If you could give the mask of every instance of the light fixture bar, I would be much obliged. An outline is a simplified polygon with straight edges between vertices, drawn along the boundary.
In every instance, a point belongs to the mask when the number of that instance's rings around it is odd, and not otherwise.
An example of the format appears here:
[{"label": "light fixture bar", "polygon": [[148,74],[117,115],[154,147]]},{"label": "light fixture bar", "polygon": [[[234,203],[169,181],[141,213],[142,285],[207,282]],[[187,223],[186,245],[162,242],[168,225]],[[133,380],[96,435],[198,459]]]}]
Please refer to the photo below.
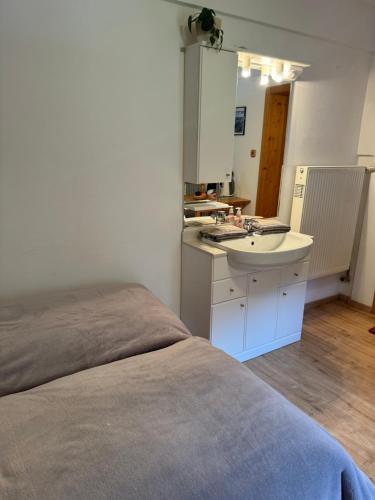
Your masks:
[{"label": "light fixture bar", "polygon": [[271,77],[274,82],[278,83],[292,81],[296,79],[308,65],[304,63],[295,62],[281,59],[268,57],[263,55],[240,51],[238,54],[238,65],[241,69],[241,76],[248,79],[251,75],[251,70],[254,69],[260,71],[262,75],[261,80],[261,85],[267,85]]}]

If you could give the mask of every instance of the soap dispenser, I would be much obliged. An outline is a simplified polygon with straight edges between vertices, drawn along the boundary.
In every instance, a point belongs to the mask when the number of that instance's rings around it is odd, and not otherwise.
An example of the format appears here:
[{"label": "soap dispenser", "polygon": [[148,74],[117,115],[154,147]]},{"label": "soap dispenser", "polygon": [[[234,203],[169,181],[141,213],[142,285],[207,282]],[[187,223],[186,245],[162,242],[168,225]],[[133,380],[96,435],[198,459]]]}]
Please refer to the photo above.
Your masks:
[{"label": "soap dispenser", "polygon": [[239,206],[236,210],[236,214],[235,218],[234,225],[238,227],[243,227],[243,225],[241,209]]},{"label": "soap dispenser", "polygon": [[235,220],[234,210],[233,206],[230,206],[229,209],[229,213],[226,218],[226,222],[230,224],[234,224]]}]

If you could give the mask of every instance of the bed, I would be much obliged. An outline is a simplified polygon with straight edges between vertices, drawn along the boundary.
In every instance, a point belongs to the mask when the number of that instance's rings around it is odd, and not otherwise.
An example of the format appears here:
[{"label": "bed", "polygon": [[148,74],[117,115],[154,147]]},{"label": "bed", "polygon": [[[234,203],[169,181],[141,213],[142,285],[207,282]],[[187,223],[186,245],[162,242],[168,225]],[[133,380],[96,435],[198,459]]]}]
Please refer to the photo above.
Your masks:
[{"label": "bed", "polygon": [[201,338],[191,336],[183,324],[145,288],[139,285],[131,284],[90,288],[30,297],[16,302],[2,303],[0,311],[0,500],[201,499],[298,500],[375,499],[375,488],[345,451],[327,432],[243,366]]}]

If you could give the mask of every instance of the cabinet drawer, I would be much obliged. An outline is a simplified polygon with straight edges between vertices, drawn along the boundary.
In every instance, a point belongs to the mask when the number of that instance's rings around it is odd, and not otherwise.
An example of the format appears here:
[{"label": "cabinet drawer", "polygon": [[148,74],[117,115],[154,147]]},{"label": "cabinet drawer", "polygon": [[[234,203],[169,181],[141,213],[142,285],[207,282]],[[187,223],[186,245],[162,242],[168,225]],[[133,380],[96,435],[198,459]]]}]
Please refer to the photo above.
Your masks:
[{"label": "cabinet drawer", "polygon": [[227,254],[213,259],[213,281],[222,280],[228,278],[239,276],[247,276],[246,270],[245,273],[243,270],[234,268],[228,264]]},{"label": "cabinet drawer", "polygon": [[233,299],[236,299],[241,297],[245,297],[247,293],[247,280],[246,276],[241,276],[214,282],[212,286],[212,303],[215,304]]},{"label": "cabinet drawer", "polygon": [[308,276],[309,262],[300,262],[302,263],[297,263],[287,267],[283,269],[281,281],[282,285],[287,285],[302,282],[307,280]]},{"label": "cabinet drawer", "polygon": [[278,269],[274,270],[268,271],[263,271],[255,273],[249,275],[249,290],[255,290],[253,291],[259,290],[279,287],[281,282],[281,271]]}]

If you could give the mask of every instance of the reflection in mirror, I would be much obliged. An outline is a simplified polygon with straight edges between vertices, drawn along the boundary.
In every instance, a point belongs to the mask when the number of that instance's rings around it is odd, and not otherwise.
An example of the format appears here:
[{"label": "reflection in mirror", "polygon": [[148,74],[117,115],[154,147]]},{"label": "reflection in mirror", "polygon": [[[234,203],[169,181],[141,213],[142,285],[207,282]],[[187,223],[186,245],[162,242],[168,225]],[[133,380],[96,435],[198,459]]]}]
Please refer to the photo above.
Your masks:
[{"label": "reflection in mirror", "polygon": [[[209,136],[211,141],[209,145],[211,149],[216,147],[212,142],[212,130],[220,123],[222,137],[222,125],[230,136],[231,126],[234,134],[233,163],[224,166],[225,170],[224,175],[222,166],[217,168],[217,179],[212,179],[212,184],[185,184],[184,213],[186,218],[210,215],[223,210],[228,214],[230,207],[241,208],[243,215],[253,215],[265,217],[274,217],[278,215],[280,189],[292,83],[308,65],[301,63],[286,61],[239,51],[237,74],[237,98],[230,101],[233,106],[233,126],[230,122],[230,114],[226,114],[225,120],[210,120],[210,134],[203,132],[198,123],[199,135],[194,136],[192,142],[197,141],[198,145],[204,143],[207,152],[208,144],[204,142]],[[199,109],[205,118],[219,115],[212,112],[201,104]],[[209,177],[195,167],[196,179]],[[216,105],[219,110],[225,94],[217,94],[221,96]],[[228,75],[223,72],[217,80],[225,78],[229,81]],[[210,168],[210,176],[216,169]],[[214,182],[219,180],[229,179],[225,182]]]},{"label": "reflection in mirror", "polygon": [[231,181],[219,184],[185,184],[185,216],[192,217],[209,215],[218,210],[228,211],[228,205],[235,208],[240,207],[243,214],[270,217],[277,216],[278,209],[280,185],[284,154],[290,91],[290,83],[283,84],[271,83],[267,86],[261,84],[261,71],[252,69],[250,77],[243,78],[239,70],[237,91],[236,110],[234,129],[235,138],[233,171]]},{"label": "reflection in mirror", "polygon": [[237,109],[246,108],[246,122],[242,135],[235,135],[234,177],[236,182],[236,194],[241,197],[250,199],[251,203],[245,208],[245,214],[267,217],[277,216],[281,175],[283,162],[290,90],[290,83],[282,84],[273,83],[267,86],[261,84],[261,72],[253,69],[250,77],[244,78],[239,73],[237,92]]}]

